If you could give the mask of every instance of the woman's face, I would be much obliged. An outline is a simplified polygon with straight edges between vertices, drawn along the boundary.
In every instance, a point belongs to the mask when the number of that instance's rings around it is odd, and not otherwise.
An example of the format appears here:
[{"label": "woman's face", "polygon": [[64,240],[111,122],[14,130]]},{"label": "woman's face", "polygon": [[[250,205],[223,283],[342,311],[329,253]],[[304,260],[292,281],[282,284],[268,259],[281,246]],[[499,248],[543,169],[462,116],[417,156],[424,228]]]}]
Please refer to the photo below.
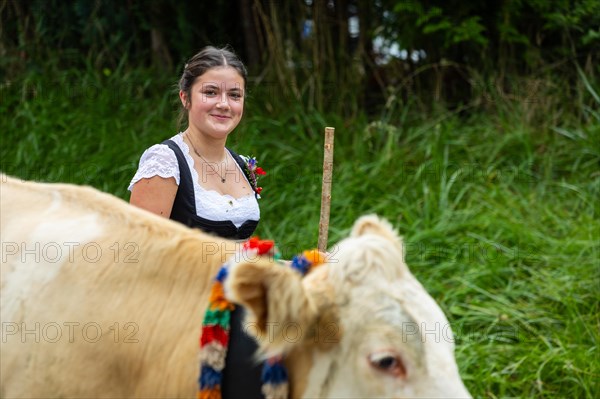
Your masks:
[{"label": "woman's face", "polygon": [[[208,70],[196,79],[190,91],[190,104],[187,105],[189,127],[201,133],[215,139],[224,139],[239,123],[243,114],[245,85],[243,78],[234,67],[216,67]],[[186,106],[186,94],[180,91],[180,98],[184,106]]]}]

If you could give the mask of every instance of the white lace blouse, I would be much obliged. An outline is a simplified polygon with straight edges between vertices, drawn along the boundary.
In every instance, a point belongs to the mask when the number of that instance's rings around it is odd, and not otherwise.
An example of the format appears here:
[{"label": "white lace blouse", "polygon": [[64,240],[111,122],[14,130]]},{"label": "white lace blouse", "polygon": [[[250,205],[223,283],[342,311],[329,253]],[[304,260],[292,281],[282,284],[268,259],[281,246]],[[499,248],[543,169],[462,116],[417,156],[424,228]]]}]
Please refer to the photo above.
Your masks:
[{"label": "white lace blouse", "polygon": [[[213,190],[208,190],[199,185],[199,177],[194,165],[194,160],[190,155],[189,148],[183,140],[181,133],[171,138],[182,150],[192,175],[197,215],[203,218],[216,221],[231,221],[238,229],[246,220],[260,220],[260,212],[258,203],[254,194],[236,198],[230,195],[223,195]],[[175,154],[167,145],[157,144],[150,147],[142,154],[137,171],[131,181],[128,190],[132,190],[133,185],[143,178],[149,178],[156,176],[167,178],[174,177],[178,186],[180,182],[180,176],[178,163]]]}]

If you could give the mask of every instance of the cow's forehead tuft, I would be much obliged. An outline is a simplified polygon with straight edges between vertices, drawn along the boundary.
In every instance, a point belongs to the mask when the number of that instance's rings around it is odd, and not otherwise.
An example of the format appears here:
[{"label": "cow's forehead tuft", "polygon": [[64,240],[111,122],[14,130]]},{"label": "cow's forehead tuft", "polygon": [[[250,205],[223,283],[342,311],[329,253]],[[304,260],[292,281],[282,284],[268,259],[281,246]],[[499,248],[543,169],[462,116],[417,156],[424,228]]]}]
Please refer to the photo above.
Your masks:
[{"label": "cow's forehead tuft", "polygon": [[336,251],[328,262],[330,270],[330,280],[335,284],[346,282],[362,285],[375,285],[382,281],[394,281],[411,274],[404,261],[401,247],[395,245],[390,241],[378,236],[368,235],[357,237],[351,237],[340,242],[336,247]]}]

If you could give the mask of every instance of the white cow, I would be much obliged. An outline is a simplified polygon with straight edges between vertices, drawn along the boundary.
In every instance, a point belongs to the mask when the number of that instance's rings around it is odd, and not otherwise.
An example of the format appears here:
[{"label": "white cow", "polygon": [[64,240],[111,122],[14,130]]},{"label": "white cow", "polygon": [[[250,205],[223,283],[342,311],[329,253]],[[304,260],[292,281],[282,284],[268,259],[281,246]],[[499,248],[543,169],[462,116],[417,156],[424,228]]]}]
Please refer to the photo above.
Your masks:
[{"label": "white cow", "polygon": [[[303,279],[297,273],[267,258],[255,259],[238,256],[239,244],[193,230],[136,208],[119,199],[90,188],[67,185],[23,182],[0,174],[1,266],[1,310],[0,397],[114,398],[119,397],[194,397],[197,389],[199,332],[214,274],[227,258],[233,265],[225,287],[230,298],[247,306],[250,321],[266,355],[285,354],[293,398],[406,397],[470,397],[459,376],[454,358],[451,331],[442,311],[408,270],[403,259],[402,241],[386,222],[372,216],[358,219],[350,237],[332,248],[329,261]],[[432,336],[431,331],[441,331],[440,336]]]}]

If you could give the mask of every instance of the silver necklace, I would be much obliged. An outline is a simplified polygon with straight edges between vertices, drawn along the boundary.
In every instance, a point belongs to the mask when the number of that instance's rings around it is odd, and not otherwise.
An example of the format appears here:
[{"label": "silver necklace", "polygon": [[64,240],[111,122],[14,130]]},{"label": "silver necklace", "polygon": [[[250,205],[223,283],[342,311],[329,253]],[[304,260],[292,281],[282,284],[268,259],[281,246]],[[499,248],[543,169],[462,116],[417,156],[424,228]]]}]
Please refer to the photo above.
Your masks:
[{"label": "silver necklace", "polygon": [[[190,137],[187,133],[188,132],[185,133],[191,145],[193,150],[197,156],[201,158],[203,162],[207,164],[220,178],[222,183],[226,183],[226,173],[225,176],[221,175],[214,167],[214,166],[205,159],[196,149]],[[225,160],[225,171],[227,171],[227,155],[226,153]]]}]

